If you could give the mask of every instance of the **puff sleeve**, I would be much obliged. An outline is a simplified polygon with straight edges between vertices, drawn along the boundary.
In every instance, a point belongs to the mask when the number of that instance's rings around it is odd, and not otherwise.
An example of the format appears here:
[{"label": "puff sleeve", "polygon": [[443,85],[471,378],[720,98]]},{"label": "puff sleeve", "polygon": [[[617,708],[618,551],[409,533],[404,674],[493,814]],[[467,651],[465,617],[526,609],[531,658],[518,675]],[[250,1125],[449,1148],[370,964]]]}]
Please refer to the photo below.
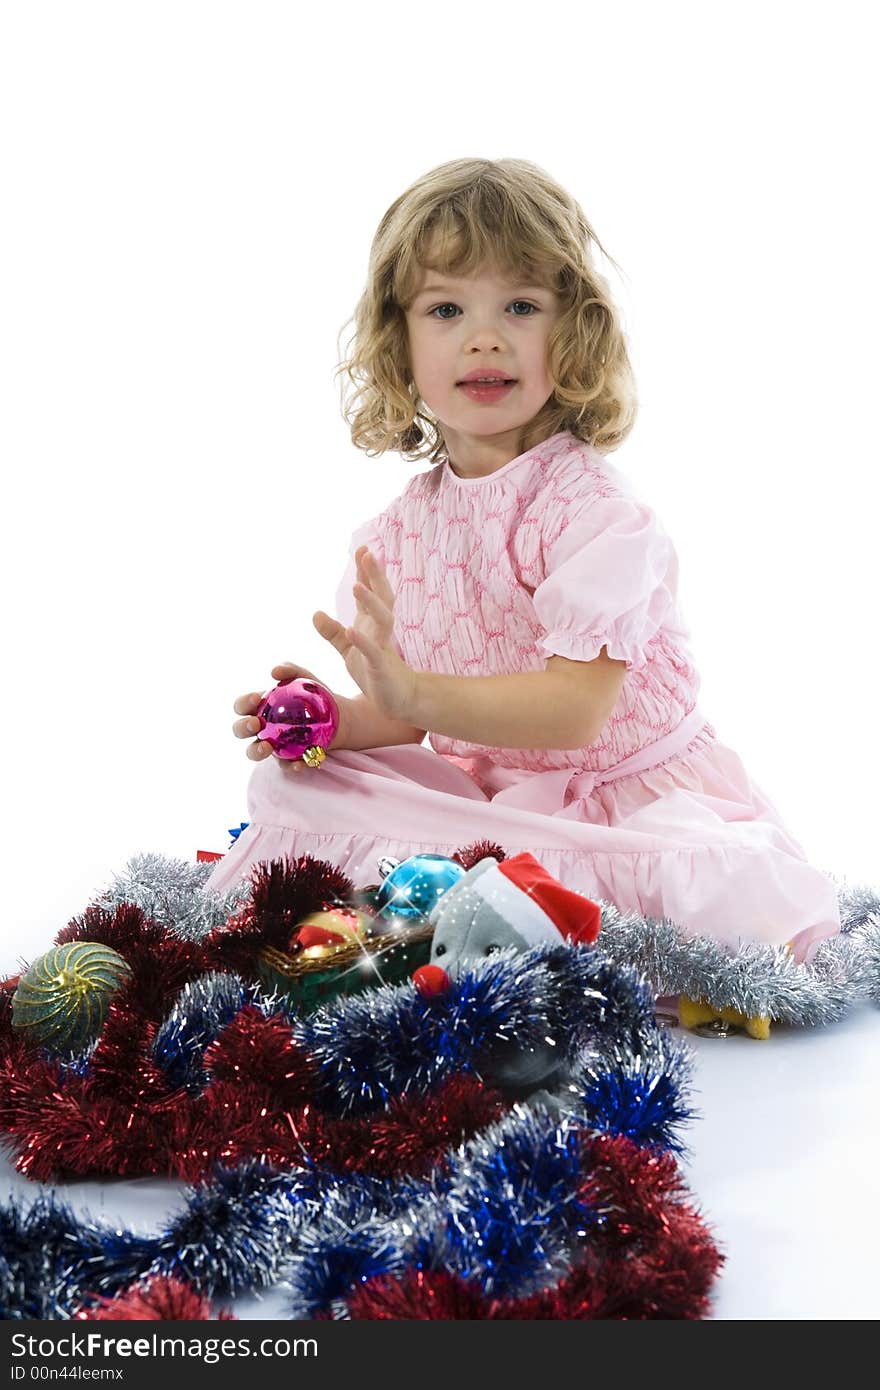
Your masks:
[{"label": "puff sleeve", "polygon": [[535,613],[545,632],[537,645],[548,654],[557,654],[573,660],[591,661],[605,645],[611,658],[626,661],[628,670],[639,670],[648,663],[647,646],[665,623],[676,620],[678,563],[673,544],[651,509],[632,495],[603,495],[590,498],[549,544],[545,552],[545,577],[532,594]]},{"label": "puff sleeve", "polygon": [[346,626],[353,626],[357,614],[357,607],[352,588],[356,580],[356,569],[355,552],[362,545],[367,544],[371,551],[384,566],[385,560],[385,553],[379,530],[381,514],[364,523],[354,531],[350,539],[348,560],[345,571],[337,588],[335,599],[335,617]]}]

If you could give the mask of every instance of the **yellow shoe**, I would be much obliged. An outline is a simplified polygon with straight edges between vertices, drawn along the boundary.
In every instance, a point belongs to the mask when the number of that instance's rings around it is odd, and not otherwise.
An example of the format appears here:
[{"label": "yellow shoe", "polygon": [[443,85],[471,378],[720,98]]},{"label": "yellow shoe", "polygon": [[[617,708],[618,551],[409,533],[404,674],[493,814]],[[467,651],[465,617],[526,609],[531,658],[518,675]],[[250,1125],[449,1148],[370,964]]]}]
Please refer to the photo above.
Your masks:
[{"label": "yellow shoe", "polygon": [[761,1040],[767,1040],[770,1035],[770,1016],[747,1016],[740,1012],[731,1008],[723,1008],[720,1012],[723,1020],[744,1029],[748,1036]]},{"label": "yellow shoe", "polygon": [[750,1037],[765,1041],[770,1035],[770,1016],[747,1016],[733,1008],[725,1007],[718,1009],[702,999],[694,1000],[682,995],[679,999],[678,1008],[679,1021],[682,1027],[692,1029],[708,1023],[722,1021],[743,1029]]},{"label": "yellow shoe", "polygon": [[678,1015],[681,1026],[689,1030],[718,1019],[718,1014],[704,1000],[695,1000],[680,994],[678,1002]]}]

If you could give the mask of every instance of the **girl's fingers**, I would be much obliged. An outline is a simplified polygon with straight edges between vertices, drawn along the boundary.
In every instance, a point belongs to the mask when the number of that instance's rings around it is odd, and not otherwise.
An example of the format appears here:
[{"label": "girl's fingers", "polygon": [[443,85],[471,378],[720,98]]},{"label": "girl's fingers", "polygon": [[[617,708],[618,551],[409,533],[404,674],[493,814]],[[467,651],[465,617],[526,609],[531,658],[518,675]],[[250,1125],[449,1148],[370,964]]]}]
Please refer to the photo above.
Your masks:
[{"label": "girl's fingers", "polygon": [[360,584],[354,584],[353,590],[357,603],[383,627],[387,627],[389,615],[387,607],[378,596],[365,586]]},{"label": "girl's fingers", "polygon": [[361,631],[354,628],[345,630],[350,641],[365,657],[369,663],[375,664],[378,659],[380,651],[379,647]]},{"label": "girl's fingers", "polygon": [[371,553],[366,556],[365,571],[368,585],[391,607],[394,603],[394,594],[383,568]]},{"label": "girl's fingers", "polygon": [[263,727],[263,721],[257,716],[252,716],[249,718],[240,719],[234,722],[232,729],[236,737],[241,738],[251,737],[260,732]]},{"label": "girl's fingers", "polygon": [[264,693],[251,692],[237,698],[234,703],[234,712],[241,715],[252,715],[259,707],[265,697]]},{"label": "girl's fingers", "polygon": [[366,590],[371,591],[373,587],[373,581],[375,577],[375,570],[369,566],[369,557],[364,554],[359,557],[357,567],[356,579]]},{"label": "girl's fingers", "polygon": [[[269,744],[265,742],[255,742],[246,750],[246,754],[252,761],[262,761],[273,754]],[[284,764],[294,773],[300,773],[305,770],[306,764],[300,761],[294,761],[284,760]]]},{"label": "girl's fingers", "polygon": [[272,750],[268,742],[255,740],[246,750],[246,756],[250,759],[256,761],[261,761],[266,757],[271,755]]},{"label": "girl's fingers", "polygon": [[347,652],[350,644],[346,635],[346,630],[343,625],[319,609],[312,617],[313,625],[322,637],[330,642],[343,657]]},{"label": "girl's fingers", "polygon": [[280,680],[288,679],[298,677],[304,677],[308,679],[318,679],[311,671],[299,665],[292,663],[280,663],[271,669],[271,674],[275,679]]},{"label": "girl's fingers", "polygon": [[385,575],[375,556],[364,547],[357,557],[357,578],[374,592],[381,590],[385,593],[389,592],[389,586]]}]

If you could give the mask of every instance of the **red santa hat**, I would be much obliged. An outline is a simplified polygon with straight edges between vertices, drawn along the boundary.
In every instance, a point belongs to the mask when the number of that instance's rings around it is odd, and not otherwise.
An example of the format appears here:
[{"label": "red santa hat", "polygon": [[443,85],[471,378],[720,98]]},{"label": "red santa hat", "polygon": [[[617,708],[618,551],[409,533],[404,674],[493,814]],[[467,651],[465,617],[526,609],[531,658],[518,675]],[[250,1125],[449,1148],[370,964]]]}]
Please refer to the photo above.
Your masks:
[{"label": "red santa hat", "polygon": [[469,887],[488,901],[499,914],[503,917],[533,945],[558,939],[559,935],[574,942],[588,944],[594,942],[601,927],[601,907],[583,895],[566,888],[556,879],[527,851],[494,865],[476,878]]}]

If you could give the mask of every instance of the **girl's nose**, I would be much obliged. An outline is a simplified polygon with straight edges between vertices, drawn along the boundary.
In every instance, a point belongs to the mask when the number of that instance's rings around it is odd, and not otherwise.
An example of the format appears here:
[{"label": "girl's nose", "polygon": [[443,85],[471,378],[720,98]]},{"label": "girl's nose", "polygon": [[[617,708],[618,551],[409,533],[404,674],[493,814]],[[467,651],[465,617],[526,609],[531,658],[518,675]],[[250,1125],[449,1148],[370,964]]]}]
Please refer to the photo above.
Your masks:
[{"label": "girl's nose", "polygon": [[505,338],[502,330],[487,326],[482,329],[475,329],[468,335],[467,346],[470,350],[479,349],[490,353],[495,347],[504,348]]}]

